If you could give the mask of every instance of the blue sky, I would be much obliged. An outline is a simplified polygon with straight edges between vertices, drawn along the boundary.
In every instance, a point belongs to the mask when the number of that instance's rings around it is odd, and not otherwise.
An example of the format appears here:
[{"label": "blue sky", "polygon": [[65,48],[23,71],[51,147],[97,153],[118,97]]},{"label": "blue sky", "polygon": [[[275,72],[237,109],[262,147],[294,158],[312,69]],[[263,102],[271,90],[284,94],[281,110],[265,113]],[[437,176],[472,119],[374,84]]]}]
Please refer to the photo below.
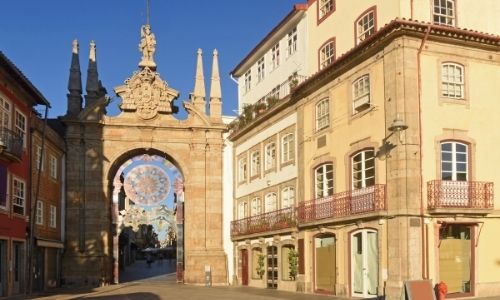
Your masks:
[{"label": "blue sky", "polygon": [[[140,27],[146,20],[146,0],[13,0],[3,1],[0,22],[0,48],[23,72],[51,103],[50,117],[64,115],[66,111],[66,97],[70,63],[72,40],[76,38],[80,41],[80,63],[82,68],[83,84],[85,82],[90,40],[96,41],[99,76],[110,96],[115,96],[113,88],[122,84],[136,70],[141,55],[138,50]],[[210,78],[212,50],[218,48],[223,95],[223,114],[233,115],[237,105],[236,84],[229,78],[229,73],[275,25],[292,10],[293,4],[307,2],[303,0],[193,0],[189,1],[151,0],[151,26],[157,41],[155,60],[158,66],[157,70],[168,84],[181,93],[179,100],[186,100],[194,85],[196,52],[199,47],[204,51],[205,79]],[[108,110],[112,113],[117,111],[115,99]],[[207,81],[207,95],[209,86]]]}]

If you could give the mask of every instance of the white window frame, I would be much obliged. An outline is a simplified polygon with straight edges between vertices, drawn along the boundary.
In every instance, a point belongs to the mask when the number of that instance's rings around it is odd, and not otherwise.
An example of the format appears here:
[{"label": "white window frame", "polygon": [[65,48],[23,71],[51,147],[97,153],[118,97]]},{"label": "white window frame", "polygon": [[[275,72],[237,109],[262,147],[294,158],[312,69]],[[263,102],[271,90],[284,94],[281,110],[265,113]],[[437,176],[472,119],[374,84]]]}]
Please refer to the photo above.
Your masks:
[{"label": "white window frame", "polygon": [[0,126],[3,128],[11,129],[11,118],[12,114],[11,111],[12,106],[11,104],[7,99],[7,98],[0,94]]},{"label": "white window frame", "polygon": [[276,69],[280,64],[280,44],[278,43],[271,48],[271,55],[272,65],[272,69]]},{"label": "white window frame", "polygon": [[245,82],[244,89],[245,93],[250,91],[252,86],[251,83],[251,69],[244,74],[244,84]]},{"label": "white window frame", "polygon": [[295,189],[292,187],[286,187],[282,189],[281,198],[281,207],[282,209],[295,206]]},{"label": "white window frame", "polygon": [[319,9],[318,7],[319,16],[318,16],[320,20],[324,17],[334,9],[334,0],[320,0],[318,3]]},{"label": "white window frame", "polygon": [[[469,175],[469,145],[465,143],[454,141],[444,141],[440,143],[441,171],[441,180],[450,181],[468,181]],[[443,149],[445,145],[451,145],[450,150]],[[464,170],[458,170],[460,165],[464,165]],[[444,173],[449,173],[452,177],[446,176],[445,178]],[[465,148],[464,152],[457,148],[463,147]],[[448,156],[449,154],[450,158],[444,156]]]},{"label": "white window frame", "polygon": [[369,74],[365,74],[357,79],[352,83],[352,91],[353,99],[352,103],[353,107],[353,115],[371,106],[370,78]]},{"label": "white window frame", "polygon": [[[18,178],[14,177],[13,180],[13,190],[12,188],[13,194],[12,202],[13,208],[13,212],[16,214],[24,215],[25,214],[26,192],[26,183],[22,180]],[[14,212],[14,211],[16,207],[21,209],[23,213]]]},{"label": "white window frame", "polygon": [[371,9],[361,16],[356,20],[356,39],[357,43],[359,43],[363,41],[375,33],[376,28],[374,27],[376,26],[375,21],[376,16],[375,13],[376,13],[374,9]]},{"label": "white window frame", "polygon": [[265,58],[263,55],[257,62],[257,82],[261,82],[265,77]]},{"label": "white window frame", "polygon": [[251,200],[251,216],[253,216],[258,215],[262,213],[262,208],[261,199],[258,197],[256,197]]},{"label": "white window frame", "polygon": [[442,64],[441,69],[441,96],[443,97],[455,99],[464,99],[465,82],[464,77],[464,67],[456,63],[448,62]]},{"label": "white window frame", "polygon": [[238,203],[238,219],[243,219],[247,217],[248,217],[248,203],[245,201]]},{"label": "white window frame", "polygon": [[294,54],[297,50],[297,42],[298,38],[297,27],[295,27],[287,33],[287,53],[288,57]]},{"label": "white window frame", "polygon": [[316,131],[319,131],[325,128],[329,127],[329,98],[325,98],[317,103],[316,106]]},{"label": "white window frame", "polygon": [[284,163],[295,160],[295,137],[293,133],[289,133],[285,135],[284,135],[281,140],[281,162]]},{"label": "white window frame", "polygon": [[42,152],[42,148],[41,146],[37,146],[36,151],[36,167],[35,165],[36,170],[40,170],[42,173],[44,170],[44,161],[43,156],[44,156]]},{"label": "white window frame", "polygon": [[50,205],[49,218],[49,227],[53,228],[57,228],[57,207],[53,205]]},{"label": "white window frame", "polygon": [[333,195],[334,191],[334,175],[333,164],[329,162],[330,163],[325,163],[320,165],[314,169],[315,191],[315,199],[319,199]]},{"label": "white window frame", "polygon": [[455,26],[456,18],[456,5],[455,0],[433,0],[433,23],[438,25],[451,26]]},{"label": "white window frame", "polygon": [[248,173],[247,166],[247,158],[245,157],[238,159],[238,182],[245,182],[247,179],[247,171]]},{"label": "white window frame", "polygon": [[264,149],[264,167],[265,171],[272,169],[276,166],[276,144],[275,142],[271,142],[266,145]]},{"label": "white window frame", "polygon": [[260,151],[258,150],[254,151],[253,151],[250,156],[251,158],[251,164],[250,173],[250,177],[252,177],[260,175],[261,166],[260,159]]},{"label": "white window frame", "polygon": [[44,205],[43,201],[39,200],[37,201],[36,202],[36,216],[35,221],[37,225],[43,225],[44,221]]},{"label": "white window frame", "polygon": [[52,179],[57,179],[58,175],[58,162],[57,157],[53,156],[55,155],[50,155],[49,161],[50,165],[50,175]]},{"label": "white window frame", "polygon": [[[352,189],[354,190],[371,186],[375,185],[375,153],[374,149],[365,149],[354,154],[351,159],[351,173]],[[373,175],[367,174],[373,170]],[[355,176],[359,174],[359,177]],[[359,160],[356,159],[359,157]]]},{"label": "white window frame", "polygon": [[18,110],[15,110],[15,119],[14,124],[15,122],[14,130],[18,135],[22,137],[23,143],[23,148],[27,147],[26,146],[26,117],[23,113]]},{"label": "white window frame", "polygon": [[323,69],[332,63],[335,59],[335,40],[333,39],[325,43],[320,49],[319,53],[320,57],[319,58],[320,66],[320,70]]},{"label": "white window frame", "polygon": [[265,198],[264,205],[265,213],[271,212],[277,210],[277,196],[275,192],[272,192],[267,194],[266,193]]}]

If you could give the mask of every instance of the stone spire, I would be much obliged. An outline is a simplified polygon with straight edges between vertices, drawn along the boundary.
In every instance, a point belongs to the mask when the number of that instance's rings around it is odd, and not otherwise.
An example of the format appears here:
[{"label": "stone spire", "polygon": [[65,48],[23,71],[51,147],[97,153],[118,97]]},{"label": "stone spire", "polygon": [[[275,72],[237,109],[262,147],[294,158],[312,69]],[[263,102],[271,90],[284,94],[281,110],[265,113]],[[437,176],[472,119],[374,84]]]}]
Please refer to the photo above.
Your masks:
[{"label": "stone spire", "polygon": [[196,70],[195,83],[194,90],[191,96],[191,100],[198,111],[203,112],[201,113],[206,113],[206,108],[205,95],[206,97],[204,78],[203,69],[202,54],[202,50],[198,48],[197,55],[197,63]]},{"label": "stone spire", "polygon": [[81,75],[79,59],[79,45],[77,40],[75,39],[72,45],[72,55],[68,85],[67,104],[67,116],[74,116],[78,114],[82,109],[82,90]]},{"label": "stone spire", "polygon": [[214,119],[221,119],[221,87],[219,71],[218,58],[218,52],[215,48],[213,52],[212,73],[211,77],[210,96],[210,117]]},{"label": "stone spire", "polygon": [[86,90],[87,94],[85,97],[86,100],[85,107],[88,107],[94,104],[98,99],[106,94],[106,92],[98,78],[97,64],[96,55],[96,45],[93,39],[90,43],[89,62],[88,66],[87,75]]}]

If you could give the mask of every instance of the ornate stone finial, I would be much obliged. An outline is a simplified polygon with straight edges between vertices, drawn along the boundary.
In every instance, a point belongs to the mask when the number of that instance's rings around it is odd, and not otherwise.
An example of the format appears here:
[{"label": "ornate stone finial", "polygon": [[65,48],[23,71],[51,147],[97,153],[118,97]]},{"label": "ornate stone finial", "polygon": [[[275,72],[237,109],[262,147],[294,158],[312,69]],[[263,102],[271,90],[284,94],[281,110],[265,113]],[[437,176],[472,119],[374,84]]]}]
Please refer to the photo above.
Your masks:
[{"label": "ornate stone finial", "polygon": [[79,48],[78,40],[76,39],[74,39],[72,45],[72,53],[74,54],[78,54]]},{"label": "ornate stone finial", "polygon": [[205,105],[206,107],[205,96],[206,96],[204,78],[203,65],[202,54],[202,50],[198,48],[197,53],[197,63],[196,68],[195,83],[192,95],[192,101],[194,105],[200,112],[205,113],[206,110]]},{"label": "ornate stone finial", "polygon": [[68,83],[68,89],[69,93],[67,96],[67,116],[74,116],[78,114],[82,109],[82,87],[80,65],[79,61],[78,46],[78,41],[75,39],[72,44],[72,54],[70,70],[69,78]]},{"label": "ornate stone finial", "polygon": [[90,43],[90,47],[89,60],[93,62],[97,61],[96,60],[96,45],[93,39]]},{"label": "ornate stone finial", "polygon": [[211,77],[210,98],[210,117],[217,120],[221,118],[222,111],[221,100],[221,87],[219,71],[218,56],[218,52],[215,48],[213,52],[212,73]]},{"label": "ornate stone finial", "polygon": [[148,67],[152,69],[156,69],[156,65],[154,61],[154,55],[156,48],[156,42],[155,35],[151,32],[151,28],[149,24],[141,26],[141,41],[139,45],[139,49],[142,53],[142,59],[140,63],[139,62],[139,67]]}]

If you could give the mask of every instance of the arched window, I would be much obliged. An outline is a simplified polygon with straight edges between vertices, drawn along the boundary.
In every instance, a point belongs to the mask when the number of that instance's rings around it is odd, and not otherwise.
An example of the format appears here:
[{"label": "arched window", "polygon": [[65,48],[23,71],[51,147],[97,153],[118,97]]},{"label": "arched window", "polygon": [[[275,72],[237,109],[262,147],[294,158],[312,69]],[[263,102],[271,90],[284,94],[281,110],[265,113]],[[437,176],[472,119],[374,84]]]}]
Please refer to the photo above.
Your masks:
[{"label": "arched window", "polygon": [[260,175],[260,165],[261,167],[260,160],[260,151],[255,151],[251,153],[251,167],[250,176],[252,177]]},{"label": "arched window", "polygon": [[334,177],[333,170],[333,163],[326,163],[319,166],[315,169],[315,195],[316,199],[322,198],[333,195],[334,188],[333,175]]},{"label": "arched window", "polygon": [[253,216],[261,214],[261,199],[258,197],[254,198],[253,198],[251,202],[251,216]]},{"label": "arched window", "polygon": [[293,187],[284,187],[286,188],[282,189],[281,198],[281,206],[282,210],[284,208],[293,207],[295,204],[295,191]]},{"label": "arched window", "polygon": [[295,280],[297,273],[298,267],[296,254],[294,245],[286,245],[281,248],[281,258],[282,276],[282,280],[287,281],[291,280]]},{"label": "arched window", "polygon": [[460,181],[468,181],[468,145],[463,143],[457,142],[452,142],[449,141],[441,143],[441,180]]},{"label": "arched window", "polygon": [[247,159],[245,158],[241,158],[238,162],[238,182],[243,182],[247,180]]},{"label": "arched window", "polygon": [[375,6],[366,11],[357,19],[355,24],[356,30],[356,44],[357,44],[363,41],[376,32],[376,15]]},{"label": "arched window", "polygon": [[458,99],[464,99],[464,70],[463,66],[455,63],[443,63],[441,71],[442,75],[441,84],[442,84],[441,91],[443,97]]},{"label": "arched window", "polygon": [[364,110],[370,107],[370,79],[368,73],[354,81],[352,85],[353,105],[353,114]]},{"label": "arched window", "polygon": [[335,59],[335,39],[330,39],[332,40],[328,40],[324,45],[323,44],[319,51],[319,68],[320,70],[331,64]]},{"label": "arched window", "polygon": [[375,185],[375,158],[373,149],[368,149],[359,152],[352,157],[352,189],[358,189]]},{"label": "arched window", "polygon": [[291,132],[282,138],[282,147],[281,152],[282,160],[281,158],[282,163],[285,163],[294,160],[295,156],[295,143],[294,136]]},{"label": "arched window", "polygon": [[276,166],[276,145],[273,141],[265,146],[264,166],[264,167],[266,171],[272,169]]},{"label": "arched window", "polygon": [[238,203],[238,219],[243,219],[247,217],[248,215],[248,205],[246,201],[245,201]]},{"label": "arched window", "polygon": [[266,214],[268,212],[275,211],[277,208],[277,197],[276,193],[267,193],[265,197],[265,210]]},{"label": "arched window", "polygon": [[329,126],[329,100],[330,99],[326,98],[316,104],[316,130],[318,131],[325,128]]}]

